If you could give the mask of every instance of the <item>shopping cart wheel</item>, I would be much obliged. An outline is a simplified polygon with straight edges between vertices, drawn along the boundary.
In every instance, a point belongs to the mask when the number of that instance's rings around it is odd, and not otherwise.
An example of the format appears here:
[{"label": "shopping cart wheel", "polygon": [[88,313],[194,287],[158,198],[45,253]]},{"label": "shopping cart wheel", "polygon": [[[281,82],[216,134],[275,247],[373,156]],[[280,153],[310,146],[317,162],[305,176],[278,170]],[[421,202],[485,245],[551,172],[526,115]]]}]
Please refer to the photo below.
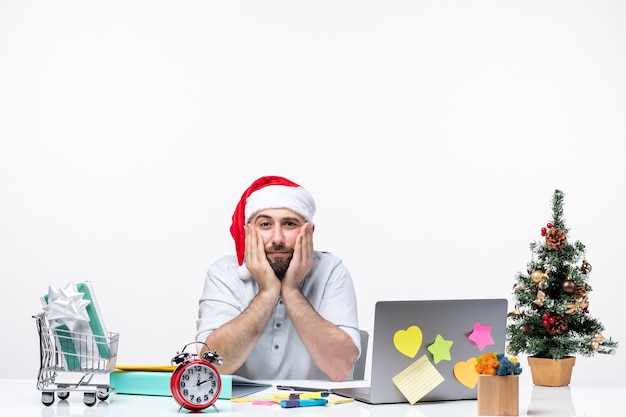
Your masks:
[{"label": "shopping cart wheel", "polygon": [[66,400],[70,395],[71,394],[67,391],[58,391],[57,393],[57,397],[62,400]]},{"label": "shopping cart wheel", "polygon": [[95,405],[96,401],[96,393],[94,392],[86,392],[85,391],[83,400],[84,404],[91,407],[91,406]]},{"label": "shopping cart wheel", "polygon": [[98,392],[97,390],[96,395],[99,400],[104,401],[108,399],[109,398],[109,394],[108,387],[98,387]]},{"label": "shopping cart wheel", "polygon": [[42,402],[45,406],[49,406],[53,404],[55,399],[54,394],[54,392],[51,392],[46,391],[42,392]]}]

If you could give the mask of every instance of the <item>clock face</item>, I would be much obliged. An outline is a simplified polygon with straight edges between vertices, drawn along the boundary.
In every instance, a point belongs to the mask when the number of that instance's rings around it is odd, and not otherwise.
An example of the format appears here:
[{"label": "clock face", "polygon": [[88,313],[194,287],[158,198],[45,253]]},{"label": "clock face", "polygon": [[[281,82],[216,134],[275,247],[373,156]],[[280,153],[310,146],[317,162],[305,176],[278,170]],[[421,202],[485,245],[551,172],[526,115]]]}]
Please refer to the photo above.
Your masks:
[{"label": "clock face", "polygon": [[192,361],[181,368],[172,382],[172,389],[175,399],[186,408],[191,409],[203,409],[213,404],[217,399],[221,389],[221,381],[219,375],[213,367],[203,361]]}]

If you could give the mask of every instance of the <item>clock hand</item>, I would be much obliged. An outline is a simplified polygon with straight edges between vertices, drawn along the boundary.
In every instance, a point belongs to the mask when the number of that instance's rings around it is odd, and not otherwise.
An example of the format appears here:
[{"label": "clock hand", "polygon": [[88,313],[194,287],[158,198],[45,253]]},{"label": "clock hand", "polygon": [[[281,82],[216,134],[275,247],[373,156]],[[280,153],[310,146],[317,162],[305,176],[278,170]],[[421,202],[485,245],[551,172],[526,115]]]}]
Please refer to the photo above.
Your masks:
[{"label": "clock hand", "polygon": [[206,380],[200,381],[195,385],[198,386],[199,386],[211,380],[213,378],[207,378]]}]

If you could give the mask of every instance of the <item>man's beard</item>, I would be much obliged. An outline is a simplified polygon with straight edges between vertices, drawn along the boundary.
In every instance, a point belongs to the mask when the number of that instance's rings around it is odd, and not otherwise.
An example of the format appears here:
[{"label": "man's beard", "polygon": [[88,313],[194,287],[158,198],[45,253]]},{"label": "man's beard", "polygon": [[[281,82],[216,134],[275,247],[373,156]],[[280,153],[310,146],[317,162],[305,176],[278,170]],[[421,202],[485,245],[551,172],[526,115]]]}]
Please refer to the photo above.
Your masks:
[{"label": "man's beard", "polygon": [[[292,255],[287,258],[269,258],[268,256],[268,261],[274,272],[280,281],[282,280],[286,274],[288,268],[290,264],[291,260],[293,256],[293,251]],[[285,247],[283,246],[272,246],[271,251],[284,251]]]}]

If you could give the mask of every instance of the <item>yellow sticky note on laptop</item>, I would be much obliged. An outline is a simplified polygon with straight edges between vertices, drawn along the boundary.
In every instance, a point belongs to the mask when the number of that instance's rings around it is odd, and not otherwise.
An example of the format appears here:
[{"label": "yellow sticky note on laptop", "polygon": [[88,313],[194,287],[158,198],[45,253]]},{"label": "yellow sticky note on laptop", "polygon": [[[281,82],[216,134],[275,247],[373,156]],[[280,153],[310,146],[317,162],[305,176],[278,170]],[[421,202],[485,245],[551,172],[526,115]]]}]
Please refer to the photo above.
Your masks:
[{"label": "yellow sticky note on laptop", "polygon": [[391,379],[397,387],[412,405],[417,402],[437,386],[444,381],[444,378],[430,362],[425,354],[416,361]]}]

